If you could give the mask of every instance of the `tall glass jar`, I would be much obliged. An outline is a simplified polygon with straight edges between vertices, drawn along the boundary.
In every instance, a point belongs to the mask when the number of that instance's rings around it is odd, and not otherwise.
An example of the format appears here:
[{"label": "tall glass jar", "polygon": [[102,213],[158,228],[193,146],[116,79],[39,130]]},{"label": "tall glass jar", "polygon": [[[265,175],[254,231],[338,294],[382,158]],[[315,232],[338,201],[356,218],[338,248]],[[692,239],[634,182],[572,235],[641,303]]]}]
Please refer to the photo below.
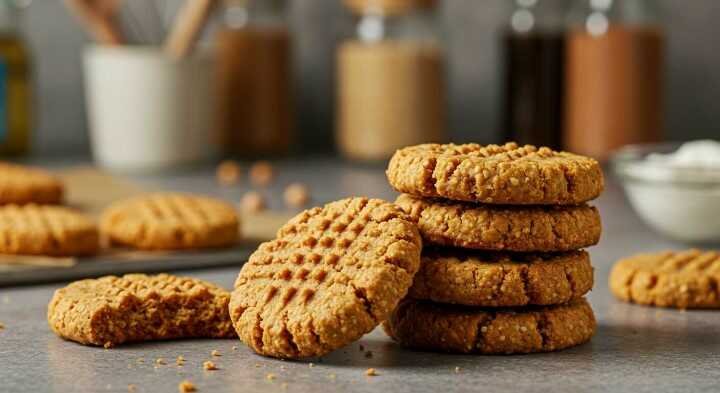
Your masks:
[{"label": "tall glass jar", "polygon": [[558,149],[562,149],[562,124],[565,34],[565,18],[568,0],[515,0],[511,16],[502,36],[502,45],[504,65],[504,95],[503,128],[508,140],[513,140],[522,144],[531,144]]},{"label": "tall glass jar", "polygon": [[353,34],[341,43],[337,55],[337,141],[342,154],[351,159],[367,161],[384,160],[391,156],[396,149],[410,145],[444,140],[446,132],[446,97],[445,54],[443,49],[435,0],[345,0],[345,4],[353,14],[354,28]]},{"label": "tall glass jar", "polygon": [[567,45],[566,70],[565,144],[569,150],[605,160],[612,151],[627,144],[660,141],[662,133],[663,104],[662,100],[663,84],[664,34],[655,0],[584,0],[578,1],[570,16],[572,26],[568,34]]},{"label": "tall glass jar", "polygon": [[293,95],[291,71],[291,45],[287,19],[287,0],[225,0],[223,16],[224,26],[216,33],[218,76],[218,124],[225,152],[229,154],[250,157],[285,153],[290,146],[293,123]]},{"label": "tall glass jar", "polygon": [[0,155],[16,155],[26,153],[29,148],[32,124],[31,77],[30,55],[25,44],[18,30],[18,23],[20,19],[20,11],[19,6],[28,2],[19,3],[13,0],[0,0]]}]

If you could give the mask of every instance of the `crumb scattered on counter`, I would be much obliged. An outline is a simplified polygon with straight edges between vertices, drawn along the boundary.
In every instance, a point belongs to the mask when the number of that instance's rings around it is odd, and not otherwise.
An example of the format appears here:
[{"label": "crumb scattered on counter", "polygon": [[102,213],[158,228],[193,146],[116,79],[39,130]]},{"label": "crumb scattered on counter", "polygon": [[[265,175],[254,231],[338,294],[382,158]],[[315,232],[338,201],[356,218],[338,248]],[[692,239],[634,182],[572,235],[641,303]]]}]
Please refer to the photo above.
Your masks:
[{"label": "crumb scattered on counter", "polygon": [[184,380],[178,385],[178,389],[180,393],[188,393],[195,392],[198,390],[192,382],[188,380]]},{"label": "crumb scattered on counter", "polygon": [[376,370],[375,368],[368,368],[365,373],[365,375],[370,376],[377,376],[379,375]]},{"label": "crumb scattered on counter", "polygon": [[310,367],[308,368],[313,368],[314,367],[314,363],[310,362],[308,366]]},{"label": "crumb scattered on counter", "polygon": [[179,366],[185,365],[184,364],[186,360],[184,357],[184,356],[181,355],[176,358],[176,364]]},{"label": "crumb scattered on counter", "polygon": [[460,367],[456,366],[454,370],[456,372],[454,373],[459,373],[460,371]]},{"label": "crumb scattered on counter", "polygon": [[204,370],[211,371],[218,370],[218,367],[211,361],[205,361],[204,363],[203,361],[203,366]]},{"label": "crumb scattered on counter", "polygon": [[232,350],[234,351],[238,349],[238,346],[232,346]]},{"label": "crumb scattered on counter", "polygon": [[268,373],[266,376],[266,379],[269,380],[274,380],[276,377],[276,375],[272,373]]},{"label": "crumb scattered on counter", "polygon": [[131,392],[136,392],[137,389],[135,385],[133,384],[128,384],[127,390],[129,391],[127,392],[133,393]]},{"label": "crumb scattered on counter", "polygon": [[156,364],[157,365],[166,365],[167,363],[165,359],[163,358],[158,358],[158,360],[157,358],[155,362]]},{"label": "crumb scattered on counter", "polygon": [[108,349],[110,349],[113,345],[112,343],[108,341],[109,342],[104,343],[103,347],[107,350]]},{"label": "crumb scattered on counter", "polygon": [[242,175],[242,169],[239,163],[235,161],[231,160],[226,160],[219,164],[216,170],[216,175],[218,183],[224,186],[229,186],[234,185],[239,183]]},{"label": "crumb scattered on counter", "polygon": [[255,363],[255,367],[258,368],[262,367],[261,366],[261,364],[257,363]]},{"label": "crumb scattered on counter", "polygon": [[217,357],[222,356],[220,352],[216,349],[211,351],[211,356]]},{"label": "crumb scattered on counter", "polygon": [[300,208],[305,206],[309,202],[310,198],[310,193],[308,187],[300,183],[293,183],[286,187],[284,194],[284,199],[287,206],[291,208]]},{"label": "crumb scattered on counter", "polygon": [[247,191],[243,196],[240,201],[240,211],[248,213],[258,213],[266,209],[266,202],[263,196],[259,192],[255,191]]},{"label": "crumb scattered on counter", "polygon": [[137,361],[137,363],[144,363],[145,359],[144,361],[144,358],[138,358]]},{"label": "crumb scattered on counter", "polygon": [[249,175],[251,183],[256,186],[264,187],[269,185],[273,181],[274,175],[274,170],[272,166],[269,162],[265,161],[256,161],[250,168]]},{"label": "crumb scattered on counter", "polygon": [[1,322],[0,323],[0,330],[6,329],[5,328],[5,324]]}]

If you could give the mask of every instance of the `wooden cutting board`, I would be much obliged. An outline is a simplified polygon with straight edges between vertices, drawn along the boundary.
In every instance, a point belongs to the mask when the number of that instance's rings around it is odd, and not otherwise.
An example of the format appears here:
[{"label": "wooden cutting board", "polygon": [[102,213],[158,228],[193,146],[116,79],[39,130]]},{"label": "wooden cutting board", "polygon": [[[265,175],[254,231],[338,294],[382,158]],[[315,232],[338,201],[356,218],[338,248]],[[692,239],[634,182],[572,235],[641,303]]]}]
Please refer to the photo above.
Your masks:
[{"label": "wooden cutting board", "polygon": [[[243,264],[260,242],[274,238],[276,230],[291,217],[291,213],[266,211],[253,214],[241,214],[241,230],[242,236],[237,246],[229,249],[168,252],[157,252],[137,251],[120,248],[105,249],[98,256],[87,258],[61,258],[30,256],[0,255],[0,286],[45,282],[98,276],[108,274],[121,274],[131,272],[153,272],[170,270]],[[100,216],[101,212],[112,202],[150,192],[163,190],[143,188],[124,178],[90,167],[72,167],[56,173],[66,185],[66,204],[96,219]]]}]

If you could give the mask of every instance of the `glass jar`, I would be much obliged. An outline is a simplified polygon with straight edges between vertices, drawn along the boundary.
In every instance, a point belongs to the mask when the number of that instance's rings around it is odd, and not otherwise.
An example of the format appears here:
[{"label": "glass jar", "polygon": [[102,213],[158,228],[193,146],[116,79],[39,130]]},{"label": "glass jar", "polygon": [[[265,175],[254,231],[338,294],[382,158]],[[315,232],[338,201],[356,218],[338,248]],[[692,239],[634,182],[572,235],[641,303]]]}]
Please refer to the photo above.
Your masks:
[{"label": "glass jar", "polygon": [[18,24],[20,20],[20,7],[29,2],[17,2],[13,0],[0,0],[0,155],[17,155],[25,153],[29,150],[32,122],[31,77],[30,55],[24,41],[18,31]]},{"label": "glass jar", "polygon": [[367,161],[384,160],[391,156],[397,148],[422,143],[444,141],[446,133],[446,96],[445,55],[442,43],[436,6],[436,0],[345,0],[345,4],[353,14],[353,34],[341,43],[337,55],[337,115],[336,136],[340,151],[347,158]]},{"label": "glass jar", "polygon": [[503,32],[502,43],[504,66],[504,95],[503,128],[507,138],[522,144],[530,144],[558,149],[562,149],[562,125],[565,30],[564,20],[567,10],[567,0],[515,0],[510,20]]},{"label": "glass jar", "polygon": [[660,141],[662,135],[664,38],[656,0],[586,0],[578,3],[570,14],[571,27],[567,37],[565,131],[564,139],[567,149],[605,161],[612,151],[628,144]]},{"label": "glass jar", "polygon": [[290,146],[293,123],[293,95],[291,69],[291,45],[287,19],[287,0],[225,0],[223,15],[224,25],[216,32],[218,77],[218,126],[226,154],[253,157],[285,153]]}]

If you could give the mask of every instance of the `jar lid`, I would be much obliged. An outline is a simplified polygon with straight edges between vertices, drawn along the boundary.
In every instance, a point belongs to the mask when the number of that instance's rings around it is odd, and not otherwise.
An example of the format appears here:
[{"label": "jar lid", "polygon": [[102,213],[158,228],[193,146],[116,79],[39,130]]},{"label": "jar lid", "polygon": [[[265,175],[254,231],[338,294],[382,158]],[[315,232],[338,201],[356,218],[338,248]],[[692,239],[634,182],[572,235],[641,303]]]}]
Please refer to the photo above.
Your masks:
[{"label": "jar lid", "polygon": [[344,0],[344,5],[354,12],[360,14],[372,12],[388,15],[394,15],[406,13],[418,9],[434,8],[439,0]]}]

